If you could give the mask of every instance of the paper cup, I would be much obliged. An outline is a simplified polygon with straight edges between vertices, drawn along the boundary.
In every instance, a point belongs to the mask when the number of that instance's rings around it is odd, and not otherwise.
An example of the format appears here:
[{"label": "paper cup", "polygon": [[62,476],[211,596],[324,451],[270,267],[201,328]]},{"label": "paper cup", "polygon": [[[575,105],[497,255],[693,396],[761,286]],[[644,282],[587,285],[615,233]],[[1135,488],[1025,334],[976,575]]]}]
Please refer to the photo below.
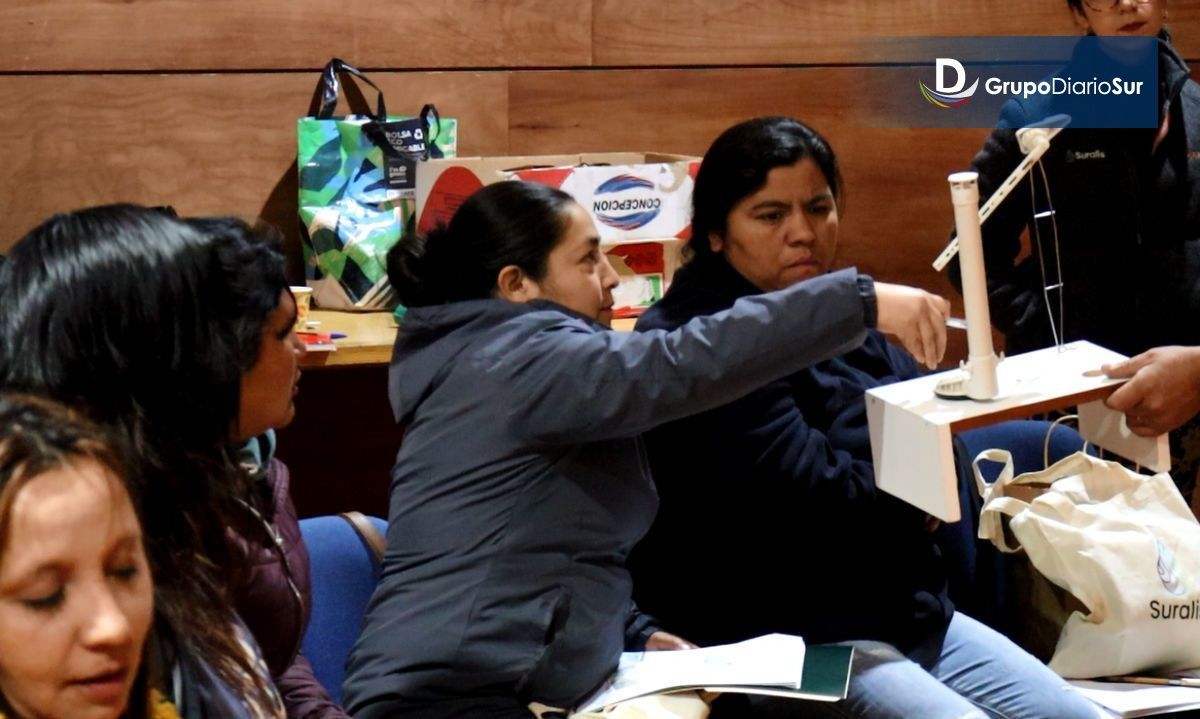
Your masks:
[{"label": "paper cup", "polygon": [[306,331],[307,327],[306,325],[309,315],[313,290],[309,287],[305,286],[290,286],[290,289],[295,299],[297,310],[295,329],[298,332]]}]

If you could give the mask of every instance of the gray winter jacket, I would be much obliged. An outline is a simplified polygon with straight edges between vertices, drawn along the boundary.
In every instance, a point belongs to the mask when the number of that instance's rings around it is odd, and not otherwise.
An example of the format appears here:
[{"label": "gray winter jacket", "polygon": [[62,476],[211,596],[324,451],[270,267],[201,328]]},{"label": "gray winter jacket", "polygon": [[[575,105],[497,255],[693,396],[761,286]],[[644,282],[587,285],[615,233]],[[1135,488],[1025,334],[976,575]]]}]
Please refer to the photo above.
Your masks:
[{"label": "gray winter jacket", "polygon": [[625,558],[652,523],[658,502],[638,434],[659,424],[729,403],[764,384],[856,347],[866,336],[864,303],[856,273],[847,269],[779,292],[740,299],[729,311],[695,320],[672,332],[615,333],[550,303],[514,304],[499,300],[468,301],[409,310],[396,342],[388,393],[397,419],[408,426],[392,475],[387,550],[380,583],[369,605],[363,632],[349,658],[344,700],[354,716],[520,716],[529,701],[572,707],[612,671],[620,654],[632,591]]}]

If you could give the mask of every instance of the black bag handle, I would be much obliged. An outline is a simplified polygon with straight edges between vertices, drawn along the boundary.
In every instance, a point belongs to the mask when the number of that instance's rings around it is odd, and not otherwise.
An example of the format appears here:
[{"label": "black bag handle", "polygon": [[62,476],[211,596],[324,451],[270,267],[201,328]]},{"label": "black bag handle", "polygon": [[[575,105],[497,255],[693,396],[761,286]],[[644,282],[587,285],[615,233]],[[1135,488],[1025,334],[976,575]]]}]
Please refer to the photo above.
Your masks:
[{"label": "black bag handle", "polygon": [[426,159],[443,157],[442,152],[434,143],[440,134],[440,116],[436,108],[433,104],[425,104],[422,108],[419,115],[421,123],[427,134],[425,139],[426,153]]},{"label": "black bag handle", "polygon": [[320,119],[328,119],[332,118],[336,108],[340,88],[339,79],[339,73],[347,73],[365,82],[377,91],[377,103],[375,119],[380,122],[386,121],[387,115],[384,97],[382,91],[358,69],[338,58],[333,58],[326,65],[323,70],[317,86],[317,93],[320,98],[317,112],[315,116]]}]

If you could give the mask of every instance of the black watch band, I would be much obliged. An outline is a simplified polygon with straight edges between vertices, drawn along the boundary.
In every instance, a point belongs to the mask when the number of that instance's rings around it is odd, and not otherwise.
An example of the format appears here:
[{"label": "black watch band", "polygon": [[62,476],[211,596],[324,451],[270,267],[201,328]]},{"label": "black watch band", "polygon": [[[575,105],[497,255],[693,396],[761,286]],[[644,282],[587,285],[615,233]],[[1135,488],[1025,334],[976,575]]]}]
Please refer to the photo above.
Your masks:
[{"label": "black watch band", "polygon": [[877,327],[878,313],[878,307],[873,278],[868,275],[859,273],[856,278],[859,294],[863,302],[864,318],[864,325],[868,328],[873,329]]}]

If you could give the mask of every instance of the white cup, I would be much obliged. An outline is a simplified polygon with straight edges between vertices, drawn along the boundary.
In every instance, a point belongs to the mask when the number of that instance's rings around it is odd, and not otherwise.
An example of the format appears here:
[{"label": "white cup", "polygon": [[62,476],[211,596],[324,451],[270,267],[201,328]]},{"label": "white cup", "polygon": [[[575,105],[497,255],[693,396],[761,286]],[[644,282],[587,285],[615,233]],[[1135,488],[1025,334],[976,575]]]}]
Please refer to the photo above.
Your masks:
[{"label": "white cup", "polygon": [[289,288],[295,299],[297,311],[295,326],[295,331],[300,332],[306,331],[310,309],[313,290],[309,287],[305,286],[290,286]]}]

